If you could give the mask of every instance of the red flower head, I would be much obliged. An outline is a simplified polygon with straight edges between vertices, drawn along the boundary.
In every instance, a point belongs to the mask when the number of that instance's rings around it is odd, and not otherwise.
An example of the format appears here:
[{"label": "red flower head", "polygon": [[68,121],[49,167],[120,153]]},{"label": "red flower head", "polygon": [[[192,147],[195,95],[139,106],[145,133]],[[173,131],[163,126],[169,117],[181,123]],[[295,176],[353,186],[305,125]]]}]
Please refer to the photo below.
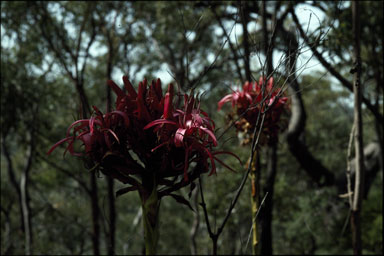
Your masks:
[{"label": "red flower head", "polygon": [[[115,132],[120,127],[125,127],[129,126],[129,118],[125,113],[117,110],[103,115],[94,105],[93,107],[96,112],[95,116],[94,116],[89,119],[84,119],[76,121],[69,126],[66,135],[67,137],[61,140],[51,147],[47,154],[50,154],[56,147],[65,142],[69,142],[65,152],[68,151],[73,155],[78,156],[82,156],[81,153],[74,152],[73,145],[76,140],[81,140],[85,147],[85,153],[95,159],[103,156],[108,149],[111,150],[113,144],[120,143],[119,139]],[[71,130],[73,130],[73,135],[71,135]]]},{"label": "red flower head", "polygon": [[[123,79],[126,93],[112,81],[107,82],[117,96],[115,106],[116,110],[103,115],[100,110],[94,107],[95,112],[90,119],[79,120],[75,122],[68,128],[66,137],[55,144],[48,152],[49,155],[58,145],[68,142],[67,150],[73,155],[84,155],[73,151],[73,145],[76,140],[80,140],[85,146],[85,155],[97,163],[103,173],[111,176],[121,181],[132,185],[129,190],[142,190],[146,183],[152,183],[154,178],[156,184],[165,186],[160,195],[168,195],[173,191],[189,184],[203,173],[207,172],[211,169],[210,175],[216,172],[215,160],[230,168],[215,156],[225,153],[236,156],[229,152],[213,152],[212,148],[218,145],[214,132],[215,125],[205,112],[200,109],[200,103],[192,96],[184,95],[184,105],[182,109],[178,109],[173,103],[174,91],[172,83],[164,96],[162,92],[160,78],[148,85],[146,80],[139,83],[137,93],[125,75]],[[196,162],[196,167],[189,171],[189,167],[192,162]],[[176,180],[179,175],[185,176],[181,181]],[[153,188],[145,188],[149,192]]]},{"label": "red flower head", "polygon": [[[266,81],[265,77],[260,77],[259,82],[246,82],[243,86],[243,90],[241,91],[237,90],[221,99],[218,103],[219,111],[226,102],[232,102],[232,108],[236,110],[238,115],[242,117],[236,124],[237,128],[242,131],[252,131],[260,111],[264,111],[267,110],[264,123],[264,132],[271,138],[275,138],[280,128],[278,125],[281,114],[288,99],[287,97],[281,97],[280,89],[273,89],[273,76],[269,79],[265,86],[264,93],[263,92],[263,85]],[[268,104],[262,104],[265,100]]]},{"label": "red flower head", "polygon": [[206,170],[208,169],[207,160],[209,159],[211,163],[211,170],[210,175],[214,173],[216,169],[214,160],[218,161],[228,168],[231,169],[218,159],[215,155],[225,153],[230,154],[236,157],[235,155],[229,152],[212,152],[212,148],[218,145],[214,132],[215,124],[208,116],[208,114],[200,109],[200,103],[197,103],[193,96],[184,95],[184,110],[177,109],[171,114],[166,111],[173,108],[167,104],[171,104],[171,98],[165,105],[163,118],[153,121],[143,128],[148,129],[155,126],[154,131],[159,135],[159,145],[151,150],[154,151],[161,147],[166,145],[169,148],[174,148],[184,151],[184,160],[182,165],[184,172],[184,180],[188,181],[188,176],[187,172],[190,162],[199,162],[204,164]]}]

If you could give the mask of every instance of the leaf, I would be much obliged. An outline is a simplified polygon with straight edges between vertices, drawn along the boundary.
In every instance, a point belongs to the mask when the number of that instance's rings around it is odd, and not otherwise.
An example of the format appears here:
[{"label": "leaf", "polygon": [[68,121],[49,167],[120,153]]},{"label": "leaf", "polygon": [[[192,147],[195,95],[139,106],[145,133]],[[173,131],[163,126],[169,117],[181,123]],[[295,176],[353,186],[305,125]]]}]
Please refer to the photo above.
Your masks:
[{"label": "leaf", "polygon": [[177,202],[183,204],[187,206],[194,212],[195,212],[195,211],[190,204],[191,203],[182,196],[174,194],[169,194],[169,196],[173,197]]},{"label": "leaf", "polygon": [[221,154],[227,154],[231,155],[237,159],[239,161],[240,165],[244,165],[243,164],[240,158],[235,154],[229,151],[218,151],[211,153],[215,156]]}]

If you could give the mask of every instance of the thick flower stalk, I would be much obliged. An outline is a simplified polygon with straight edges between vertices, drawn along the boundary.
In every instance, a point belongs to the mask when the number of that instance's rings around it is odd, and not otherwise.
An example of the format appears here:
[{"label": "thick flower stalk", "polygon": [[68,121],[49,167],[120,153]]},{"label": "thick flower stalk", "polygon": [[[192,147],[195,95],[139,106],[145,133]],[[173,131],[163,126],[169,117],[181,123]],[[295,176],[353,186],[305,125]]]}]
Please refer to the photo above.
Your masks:
[{"label": "thick flower stalk", "polygon": [[[130,185],[116,192],[118,196],[131,191],[138,190],[142,202],[144,231],[147,254],[155,254],[158,237],[158,217],[160,201],[163,196],[171,196],[178,202],[190,206],[188,201],[174,192],[190,184],[192,190],[195,186],[194,182],[202,173],[209,173],[209,175],[216,173],[215,160],[231,169],[216,156],[220,154],[229,154],[238,157],[229,152],[216,151],[212,149],[218,145],[214,132],[215,127],[214,123],[204,111],[200,109],[200,103],[192,96],[184,95],[184,106],[179,109],[174,103],[175,95],[173,85],[169,84],[167,92],[163,94],[160,78],[148,85],[147,80],[140,82],[136,91],[125,75],[123,79],[126,93],[111,80],[107,82],[116,95],[115,110],[104,114],[93,105],[94,113],[91,118],[76,121],[68,127],[66,137],[55,144],[48,152],[48,155],[61,144],[67,143],[66,152],[76,156],[83,156],[93,161],[95,168],[104,174]],[[85,148],[80,152],[75,152],[75,144],[78,140]],[[194,168],[190,168],[193,162]]]},{"label": "thick flower stalk", "polygon": [[[247,144],[252,138],[254,128],[262,129],[261,136],[263,143],[272,143],[277,141],[278,133],[281,128],[279,123],[281,115],[287,102],[287,97],[281,97],[281,91],[278,89],[274,89],[273,80],[272,76],[267,83],[265,77],[260,77],[259,82],[246,82],[243,86],[242,91],[238,90],[234,91],[220,100],[218,104],[219,111],[226,102],[232,102],[232,108],[238,116],[239,120],[235,124],[238,131],[245,134],[245,138],[242,144]],[[256,219],[259,209],[260,180],[259,155],[259,148],[257,147],[253,154],[253,161],[248,163],[251,167],[250,175],[251,181],[252,230],[253,228],[252,251],[253,255],[257,255],[258,247],[257,223]],[[264,115],[262,127],[256,121],[262,113]]]}]

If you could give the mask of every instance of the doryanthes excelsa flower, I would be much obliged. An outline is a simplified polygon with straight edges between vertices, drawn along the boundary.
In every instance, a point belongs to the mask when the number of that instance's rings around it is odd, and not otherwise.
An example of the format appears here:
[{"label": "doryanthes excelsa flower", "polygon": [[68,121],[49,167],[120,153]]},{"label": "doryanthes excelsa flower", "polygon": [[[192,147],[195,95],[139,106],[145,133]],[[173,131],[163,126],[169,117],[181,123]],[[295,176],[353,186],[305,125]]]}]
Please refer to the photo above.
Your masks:
[{"label": "doryanthes excelsa flower", "polygon": [[260,77],[259,82],[247,82],[243,85],[242,90],[236,90],[222,98],[218,103],[219,111],[226,102],[232,102],[232,109],[235,110],[240,119],[236,122],[236,126],[239,131],[248,133],[252,133],[260,112],[265,112],[265,119],[263,127],[263,133],[271,139],[275,139],[279,130],[280,130],[279,123],[280,117],[289,98],[282,96],[280,89],[274,89],[274,82],[273,77],[270,77],[267,82],[265,77]]},{"label": "doryanthes excelsa flower", "polygon": [[[115,110],[104,114],[95,105],[93,115],[88,119],[78,120],[71,124],[67,130],[66,137],[55,144],[48,152],[48,155],[58,146],[64,143],[68,144],[66,150],[73,155],[81,155],[91,159],[102,173],[117,179],[121,182],[132,185],[119,193],[137,190],[141,193],[145,190],[153,191],[149,188],[145,188],[146,184],[163,186],[158,190],[159,196],[174,195],[170,193],[190,184],[204,173],[214,174],[216,170],[215,160],[232,170],[216,156],[222,154],[230,154],[237,158],[233,153],[213,150],[218,144],[215,134],[215,125],[206,112],[200,109],[200,104],[193,96],[183,95],[184,101],[183,107],[179,108],[174,103],[175,92],[172,84],[169,85],[165,95],[163,95],[160,78],[148,84],[146,79],[139,83],[137,93],[126,76],[123,76],[125,92],[116,84],[109,79],[108,84],[116,95]],[[75,141],[81,141],[85,149],[81,152],[75,152],[74,147]],[[190,168],[194,162],[194,168]]]}]

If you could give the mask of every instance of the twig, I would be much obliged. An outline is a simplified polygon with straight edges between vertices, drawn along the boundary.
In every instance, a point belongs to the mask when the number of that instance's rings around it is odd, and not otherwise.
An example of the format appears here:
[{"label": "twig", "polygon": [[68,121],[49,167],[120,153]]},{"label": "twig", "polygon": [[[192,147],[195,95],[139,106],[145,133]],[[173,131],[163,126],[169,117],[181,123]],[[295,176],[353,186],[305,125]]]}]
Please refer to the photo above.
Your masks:
[{"label": "twig", "polygon": [[[353,86],[351,82],[349,81],[343,76],[334,68],[332,66],[329,62],[327,62],[320,52],[317,51],[314,44],[311,44],[310,40],[306,35],[301,26],[295,13],[293,8],[292,7],[291,12],[291,13],[293,20],[297,27],[301,36],[304,40],[305,42],[312,51],[313,53],[323,66],[325,68],[345,87],[352,92],[353,92]],[[366,106],[378,120],[382,121],[383,120],[383,116],[377,111],[371,103],[366,97],[362,96],[362,100],[363,102]]]},{"label": "twig", "polygon": [[[241,183],[234,198],[231,202],[226,215],[222,223],[217,230],[216,233],[212,232],[205,203],[203,194],[203,190],[200,177],[199,180],[200,190],[202,201],[201,205],[203,208],[206,223],[209,235],[212,240],[213,244],[213,254],[216,255],[217,249],[217,243],[218,239],[224,228],[231,214],[233,209],[237,202],[244,187],[247,180],[249,174],[252,168],[250,164],[247,171],[244,175],[242,179]],[[254,153],[258,144],[265,118],[265,112],[262,114],[259,111],[253,134],[253,139],[251,145],[251,150],[250,161],[252,162],[255,154]],[[258,131],[258,124],[260,120],[261,114],[261,122]],[[261,103],[264,105],[266,102]],[[257,132],[257,137],[256,135]]]},{"label": "twig", "polygon": [[355,129],[355,123],[353,123],[351,131],[349,141],[347,153],[347,168],[346,172],[347,180],[347,193],[349,201],[350,209],[352,209],[352,202],[353,204],[352,197],[352,193],[353,193],[351,189],[351,163],[350,165],[352,155],[351,153],[352,149],[352,145],[354,137]]},{"label": "twig", "polygon": [[211,229],[209,220],[208,215],[204,198],[203,188],[202,187],[201,177],[199,177],[199,188],[201,197],[201,201],[203,201],[199,204],[202,206],[206,222],[207,226],[208,232],[211,238],[215,235],[214,234]]}]

